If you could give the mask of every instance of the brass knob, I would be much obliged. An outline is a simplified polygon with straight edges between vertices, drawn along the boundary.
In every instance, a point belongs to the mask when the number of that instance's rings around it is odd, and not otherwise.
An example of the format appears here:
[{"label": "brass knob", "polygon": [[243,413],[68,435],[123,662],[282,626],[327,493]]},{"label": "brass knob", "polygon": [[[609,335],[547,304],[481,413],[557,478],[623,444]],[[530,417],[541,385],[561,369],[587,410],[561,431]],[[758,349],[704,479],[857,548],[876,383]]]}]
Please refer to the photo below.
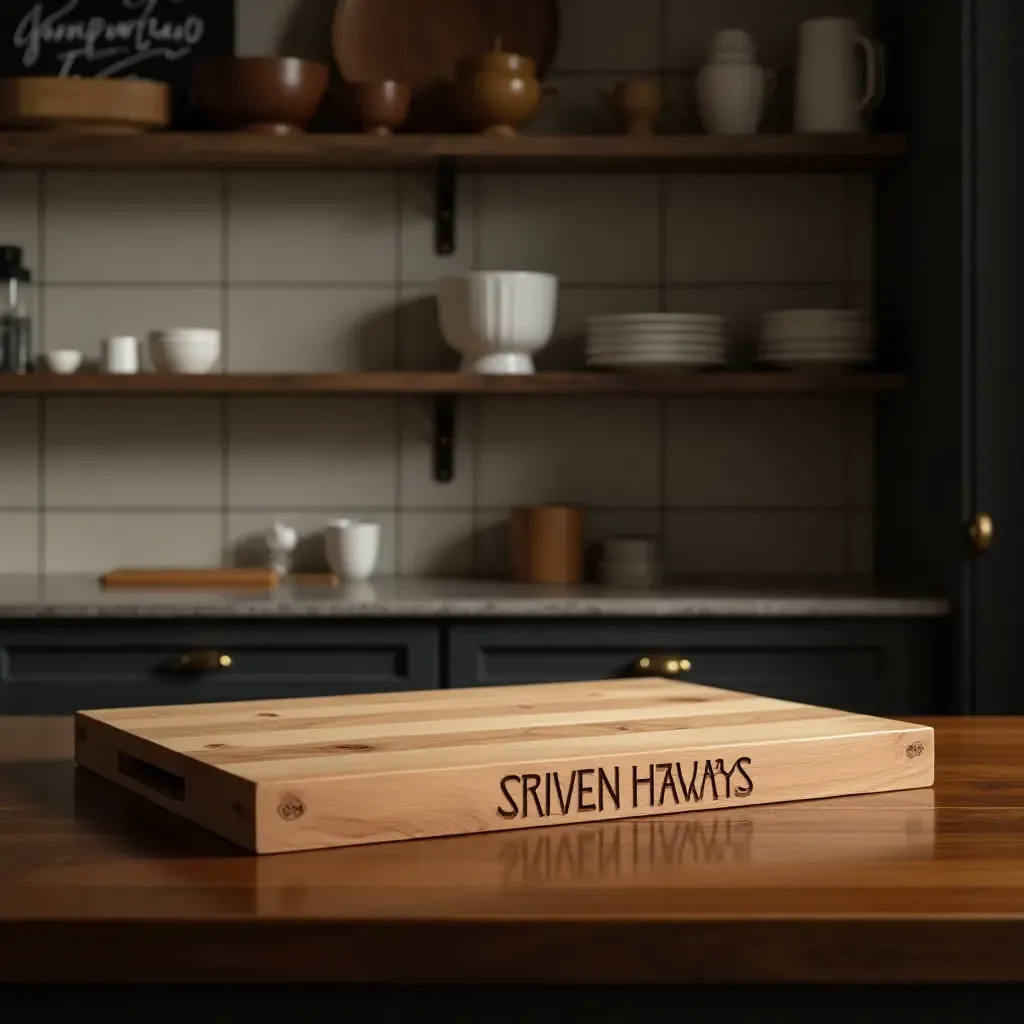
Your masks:
[{"label": "brass knob", "polygon": [[634,673],[658,676],[674,677],[690,671],[692,667],[691,662],[685,658],[665,656],[646,656],[639,659],[634,666]]},{"label": "brass knob", "polygon": [[198,651],[188,653],[176,659],[171,665],[173,671],[184,674],[189,673],[207,673],[229,670],[233,665],[232,656],[214,651]]},{"label": "brass knob", "polygon": [[969,533],[972,544],[975,550],[979,552],[984,552],[989,550],[992,544],[994,536],[994,529],[993,522],[990,516],[986,514],[978,514],[970,526]]}]

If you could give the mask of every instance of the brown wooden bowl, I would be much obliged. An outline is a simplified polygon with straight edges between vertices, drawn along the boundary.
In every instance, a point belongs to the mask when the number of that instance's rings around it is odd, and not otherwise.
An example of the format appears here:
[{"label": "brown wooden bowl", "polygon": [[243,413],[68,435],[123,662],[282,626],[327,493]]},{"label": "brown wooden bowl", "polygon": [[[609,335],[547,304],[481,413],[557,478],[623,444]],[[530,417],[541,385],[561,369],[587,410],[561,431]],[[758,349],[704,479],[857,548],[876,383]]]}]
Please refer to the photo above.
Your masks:
[{"label": "brown wooden bowl", "polygon": [[370,82],[352,83],[349,88],[354,115],[365,133],[380,135],[389,135],[404,124],[409,114],[413,93],[409,86],[392,80]]},{"label": "brown wooden bowl", "polygon": [[195,101],[216,126],[223,129],[285,135],[303,132],[316,113],[327,91],[330,71],[326,65],[291,57],[237,57],[212,59],[199,64],[194,71]]}]

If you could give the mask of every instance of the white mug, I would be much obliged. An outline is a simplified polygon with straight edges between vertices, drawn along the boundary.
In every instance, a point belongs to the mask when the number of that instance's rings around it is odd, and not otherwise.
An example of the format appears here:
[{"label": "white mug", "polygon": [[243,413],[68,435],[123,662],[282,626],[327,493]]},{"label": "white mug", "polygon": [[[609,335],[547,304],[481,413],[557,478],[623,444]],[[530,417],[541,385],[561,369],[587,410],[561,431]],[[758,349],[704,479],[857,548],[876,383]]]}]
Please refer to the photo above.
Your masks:
[{"label": "white mug", "polygon": [[[804,21],[800,28],[794,123],[796,133],[854,133],[864,131],[863,112],[873,103],[884,97],[885,55],[880,43],[863,35],[852,18],[824,17]],[[861,91],[856,55],[858,48],[863,51],[865,62],[865,83]]]},{"label": "white mug", "polygon": [[139,372],[140,366],[140,348],[138,339],[131,336],[116,336],[104,340],[102,344],[102,367],[105,372],[115,374],[135,374]]},{"label": "white mug", "polygon": [[337,520],[327,524],[325,528],[325,546],[328,562],[333,572],[343,581],[367,581],[375,570],[379,554],[381,529],[380,524],[353,520]]}]

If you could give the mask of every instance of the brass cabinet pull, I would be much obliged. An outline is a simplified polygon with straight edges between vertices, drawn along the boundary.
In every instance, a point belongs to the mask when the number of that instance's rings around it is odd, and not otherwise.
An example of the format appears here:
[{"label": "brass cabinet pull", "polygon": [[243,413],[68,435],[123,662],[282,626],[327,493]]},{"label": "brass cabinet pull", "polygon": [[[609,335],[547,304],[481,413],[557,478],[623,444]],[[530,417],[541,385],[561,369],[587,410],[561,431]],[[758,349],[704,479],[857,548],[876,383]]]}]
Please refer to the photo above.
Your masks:
[{"label": "brass cabinet pull", "polygon": [[171,670],[181,674],[223,672],[233,667],[233,658],[229,655],[214,651],[197,651],[185,654],[174,660],[171,664]]},{"label": "brass cabinet pull", "polygon": [[674,677],[690,671],[692,667],[691,662],[685,658],[665,656],[646,656],[639,659],[634,666],[634,674],[644,675]]},{"label": "brass cabinet pull", "polygon": [[985,552],[991,548],[994,537],[994,529],[993,522],[990,516],[986,514],[978,514],[969,528],[970,539],[974,548],[977,552]]}]

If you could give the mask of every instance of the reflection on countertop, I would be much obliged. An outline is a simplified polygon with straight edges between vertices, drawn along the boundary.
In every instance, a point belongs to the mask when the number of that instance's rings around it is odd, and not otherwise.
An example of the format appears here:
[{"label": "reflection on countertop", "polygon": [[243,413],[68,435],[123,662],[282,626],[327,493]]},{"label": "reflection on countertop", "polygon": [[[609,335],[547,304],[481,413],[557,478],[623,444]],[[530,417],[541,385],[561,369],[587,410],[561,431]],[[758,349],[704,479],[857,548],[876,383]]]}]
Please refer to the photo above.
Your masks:
[{"label": "reflection on countertop", "polygon": [[650,618],[687,617],[861,617],[885,618],[940,617],[949,614],[947,601],[863,580],[801,579],[725,579],[666,587],[655,591],[625,591],[596,586],[553,587],[484,580],[442,580],[407,578],[384,578],[368,583],[315,587],[285,585],[268,592],[168,590],[158,591],[104,590],[95,576],[0,575],[0,618],[247,617],[406,617],[429,618],[460,617],[627,617]]}]

